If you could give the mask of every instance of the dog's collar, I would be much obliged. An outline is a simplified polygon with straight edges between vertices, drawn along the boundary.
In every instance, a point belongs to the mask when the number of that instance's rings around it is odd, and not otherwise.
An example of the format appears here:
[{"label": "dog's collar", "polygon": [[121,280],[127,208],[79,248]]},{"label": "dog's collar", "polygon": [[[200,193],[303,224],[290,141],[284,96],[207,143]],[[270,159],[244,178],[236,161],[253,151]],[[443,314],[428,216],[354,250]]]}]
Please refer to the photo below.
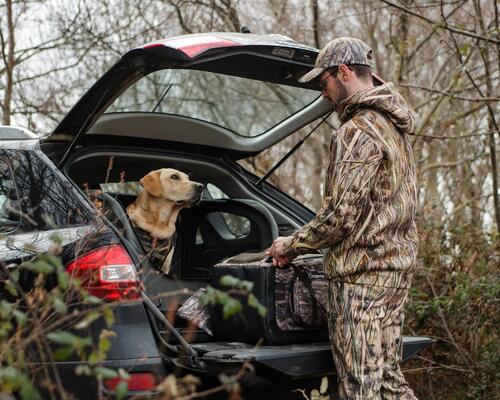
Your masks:
[{"label": "dog's collar", "polygon": [[175,242],[176,236],[175,232],[173,236],[165,239],[161,239],[153,238],[150,233],[144,230],[133,223],[132,224],[141,243],[145,252],[145,256],[156,267],[161,268],[171,250],[173,249]]}]

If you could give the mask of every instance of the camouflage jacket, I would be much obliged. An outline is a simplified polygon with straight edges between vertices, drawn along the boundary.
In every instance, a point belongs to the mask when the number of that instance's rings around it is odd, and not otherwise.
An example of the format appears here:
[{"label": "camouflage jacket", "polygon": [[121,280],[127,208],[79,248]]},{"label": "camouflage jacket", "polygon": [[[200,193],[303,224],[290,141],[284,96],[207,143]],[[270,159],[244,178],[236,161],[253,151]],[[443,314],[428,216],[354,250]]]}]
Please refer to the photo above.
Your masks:
[{"label": "camouflage jacket", "polygon": [[410,142],[407,134],[415,132],[417,117],[399,93],[394,90],[391,83],[354,93],[339,103],[337,110],[341,124],[337,134],[332,138],[329,164],[325,179],[323,205],[316,217],[295,233],[285,245],[285,254],[292,257],[324,248],[324,260],[325,276],[335,280],[353,283],[392,287],[409,287],[416,260],[418,241],[415,219],[417,200],[415,165]]}]

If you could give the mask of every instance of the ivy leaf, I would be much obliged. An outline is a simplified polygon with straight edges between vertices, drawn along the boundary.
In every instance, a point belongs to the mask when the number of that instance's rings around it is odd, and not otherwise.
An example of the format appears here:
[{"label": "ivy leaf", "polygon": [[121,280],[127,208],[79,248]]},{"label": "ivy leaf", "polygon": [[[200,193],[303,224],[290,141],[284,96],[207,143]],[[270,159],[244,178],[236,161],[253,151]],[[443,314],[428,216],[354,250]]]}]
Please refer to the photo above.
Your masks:
[{"label": "ivy leaf", "polygon": [[51,341],[58,344],[69,346],[71,346],[77,349],[81,349],[92,344],[91,338],[87,337],[79,337],[71,333],[62,331],[57,331],[53,332],[49,332],[46,337]]},{"label": "ivy leaf", "polygon": [[14,310],[13,313],[13,314],[16,319],[18,323],[21,327],[25,325],[28,320],[28,318],[26,314],[18,310]]},{"label": "ivy leaf", "polygon": [[75,373],[78,375],[84,375],[89,376],[91,373],[92,372],[89,366],[87,365],[80,365],[75,368]]},{"label": "ivy leaf", "polygon": [[95,296],[89,295],[85,297],[85,300],[91,304],[101,304],[102,302],[102,300]]},{"label": "ivy leaf", "polygon": [[225,275],[220,278],[219,283],[224,286],[232,287],[236,287],[238,285],[239,281],[240,280],[236,278],[231,275]]},{"label": "ivy leaf", "polygon": [[90,354],[88,359],[90,363],[94,365],[102,361],[106,358],[106,353],[100,350],[95,350]]},{"label": "ivy leaf", "polygon": [[40,259],[45,261],[49,264],[53,266],[55,268],[61,269],[63,268],[62,261],[60,257],[49,254],[44,254],[44,255],[40,257]]},{"label": "ivy leaf", "polygon": [[26,400],[36,400],[41,399],[39,392],[36,389],[32,384],[26,377],[23,381],[23,383],[20,388],[20,393],[21,399]]},{"label": "ivy leaf", "polygon": [[12,367],[9,367],[4,369],[0,369],[0,380],[2,383],[2,388],[11,389],[19,389],[19,394],[22,400],[41,400],[41,396],[25,374],[18,370]]},{"label": "ivy leaf", "polygon": [[101,338],[98,343],[98,347],[101,351],[106,352],[110,349],[111,345],[111,341],[110,340],[105,338]]},{"label": "ivy leaf", "polygon": [[91,323],[98,319],[101,315],[100,313],[96,311],[92,311],[85,316],[82,321],[75,325],[76,330],[77,329],[84,329],[88,327]]},{"label": "ivy leaf", "polygon": [[245,291],[247,292],[251,292],[253,290],[254,284],[253,282],[249,281],[241,281],[240,284],[240,288]]},{"label": "ivy leaf", "polygon": [[237,300],[234,299],[230,297],[229,296],[223,305],[223,318],[226,319],[233,316],[234,315],[240,311],[241,311],[242,307],[241,303]]},{"label": "ivy leaf", "polygon": [[54,352],[54,359],[57,361],[66,361],[74,351],[74,348],[66,346],[58,349]]},{"label": "ivy leaf", "polygon": [[248,297],[248,305],[256,309],[260,316],[263,317],[267,314],[267,310],[266,307],[261,304],[255,296],[251,293],[250,293]]},{"label": "ivy leaf", "polygon": [[53,272],[54,271],[54,267],[50,264],[43,260],[38,259],[32,262],[26,262],[21,265],[31,271],[32,271],[45,274],[49,274]]},{"label": "ivy leaf", "polygon": [[54,234],[50,236],[50,240],[55,243],[61,245],[63,242],[62,237],[58,234]]},{"label": "ivy leaf", "polygon": [[126,381],[122,380],[116,387],[115,392],[115,397],[117,400],[121,400],[125,398],[128,393],[128,384]]},{"label": "ivy leaf", "polygon": [[13,283],[10,281],[6,281],[5,286],[4,286],[7,291],[13,296],[17,296],[17,290]]},{"label": "ivy leaf", "polygon": [[241,280],[231,275],[225,275],[220,278],[219,283],[224,286],[236,288],[240,289],[246,292],[248,292],[252,291],[254,284],[253,282],[244,280]]},{"label": "ivy leaf", "polygon": [[69,279],[67,272],[63,269],[58,269],[57,271],[57,275],[59,286],[62,288],[60,289],[65,289],[68,287],[68,283]]},{"label": "ivy leaf", "polygon": [[10,273],[11,278],[17,282],[19,279],[20,273],[18,268],[11,270]]},{"label": "ivy leaf", "polygon": [[113,324],[115,319],[113,309],[109,308],[107,308],[103,310],[103,314],[106,325],[109,327]]},{"label": "ivy leaf", "polygon": [[118,372],[112,369],[104,367],[96,367],[94,370],[95,375],[103,379],[109,379],[118,377]]},{"label": "ivy leaf", "polygon": [[61,314],[65,314],[67,311],[67,305],[58,297],[54,297],[53,302],[54,307],[57,313]]},{"label": "ivy leaf", "polygon": [[4,319],[7,319],[12,312],[13,308],[13,304],[7,301],[3,300],[0,303],[0,317]]}]

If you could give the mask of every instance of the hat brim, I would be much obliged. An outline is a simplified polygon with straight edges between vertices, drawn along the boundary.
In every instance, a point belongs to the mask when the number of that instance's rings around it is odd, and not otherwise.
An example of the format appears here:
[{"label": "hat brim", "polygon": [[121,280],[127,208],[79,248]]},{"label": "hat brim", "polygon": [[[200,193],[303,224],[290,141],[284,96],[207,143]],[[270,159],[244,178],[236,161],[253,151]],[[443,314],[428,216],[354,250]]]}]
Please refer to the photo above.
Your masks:
[{"label": "hat brim", "polygon": [[[303,83],[312,83],[320,78],[318,77],[329,67],[322,67],[318,68],[314,68],[299,79],[298,82]],[[372,73],[373,80],[374,86],[378,86],[382,85],[386,83],[384,80],[374,73]]]},{"label": "hat brim", "polygon": [[305,83],[312,82],[318,79],[322,72],[326,70],[328,68],[324,67],[320,67],[318,68],[314,68],[310,71],[301,77],[298,81],[301,83]]}]

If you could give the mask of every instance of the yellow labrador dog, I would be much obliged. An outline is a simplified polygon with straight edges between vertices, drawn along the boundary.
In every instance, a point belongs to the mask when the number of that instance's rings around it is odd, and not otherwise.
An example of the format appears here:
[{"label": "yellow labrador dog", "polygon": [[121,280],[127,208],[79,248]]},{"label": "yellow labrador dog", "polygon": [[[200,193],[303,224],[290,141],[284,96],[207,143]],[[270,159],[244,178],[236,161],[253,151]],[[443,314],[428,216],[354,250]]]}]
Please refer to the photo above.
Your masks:
[{"label": "yellow labrador dog", "polygon": [[139,180],[144,189],[139,195],[134,202],[127,207],[126,211],[140,238],[143,245],[147,251],[151,261],[165,272],[169,272],[175,237],[175,223],[181,209],[191,206],[199,201],[204,188],[203,184],[191,181],[186,173],[170,168],[163,168],[150,172]]}]

